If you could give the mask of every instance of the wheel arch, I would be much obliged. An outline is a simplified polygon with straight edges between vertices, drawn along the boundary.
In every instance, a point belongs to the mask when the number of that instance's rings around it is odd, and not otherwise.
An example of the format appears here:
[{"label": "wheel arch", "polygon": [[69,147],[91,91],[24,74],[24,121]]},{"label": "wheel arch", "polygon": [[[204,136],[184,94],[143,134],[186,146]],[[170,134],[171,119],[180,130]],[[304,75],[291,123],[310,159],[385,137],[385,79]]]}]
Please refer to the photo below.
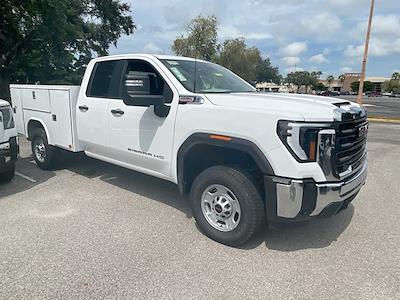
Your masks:
[{"label": "wheel arch", "polygon": [[27,136],[29,140],[32,138],[32,134],[35,129],[43,129],[45,132],[47,137],[48,143],[49,144],[51,144],[51,138],[49,134],[49,131],[47,127],[43,121],[39,119],[35,118],[30,118],[28,122],[27,123],[27,128],[26,130]]},{"label": "wheel arch", "polygon": [[[227,163],[233,165],[246,163],[250,167],[256,167],[260,175],[274,175],[273,168],[263,153],[256,144],[246,139],[238,138],[229,136],[221,139],[215,138],[215,134],[201,132],[203,133],[195,133],[188,137],[178,150],[177,161],[177,178],[179,190],[182,194],[188,193],[195,177],[200,172],[208,167],[215,165],[217,160],[221,159]],[[196,164],[200,165],[192,170],[187,164]],[[196,160],[197,157],[201,157],[201,160]],[[205,158],[208,154],[209,156]]]}]

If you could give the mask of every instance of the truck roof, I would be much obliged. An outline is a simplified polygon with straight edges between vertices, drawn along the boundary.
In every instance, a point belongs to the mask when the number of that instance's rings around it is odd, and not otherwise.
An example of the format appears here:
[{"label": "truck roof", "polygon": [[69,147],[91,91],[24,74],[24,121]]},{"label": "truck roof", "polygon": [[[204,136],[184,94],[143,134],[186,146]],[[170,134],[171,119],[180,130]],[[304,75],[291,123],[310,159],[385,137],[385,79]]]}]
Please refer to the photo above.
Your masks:
[{"label": "truck roof", "polygon": [[[131,59],[139,57],[150,58],[164,59],[173,60],[180,60],[195,61],[195,59],[193,58],[180,56],[172,55],[167,55],[159,54],[161,55],[155,54],[144,54],[138,53],[136,54],[126,54],[112,55],[95,58],[92,60],[98,61],[112,59]],[[197,60],[197,61],[201,61],[206,62],[206,61],[198,59]]]}]

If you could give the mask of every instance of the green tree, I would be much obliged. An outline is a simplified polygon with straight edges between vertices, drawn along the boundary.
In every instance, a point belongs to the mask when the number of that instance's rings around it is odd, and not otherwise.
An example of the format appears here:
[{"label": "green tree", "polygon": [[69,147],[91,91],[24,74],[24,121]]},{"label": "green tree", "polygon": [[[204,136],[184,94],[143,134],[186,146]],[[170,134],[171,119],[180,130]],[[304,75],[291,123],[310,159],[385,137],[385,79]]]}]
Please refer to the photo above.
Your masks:
[{"label": "green tree", "polygon": [[305,71],[297,71],[288,74],[285,81],[288,83],[295,85],[297,88],[297,92],[299,92],[301,87],[305,86],[305,92],[308,93],[308,90],[310,86],[314,87],[317,86],[318,81],[318,77],[319,77],[321,72],[310,72],[312,73]]},{"label": "green tree", "polygon": [[175,54],[182,56],[192,57],[210,61],[214,60],[219,48],[217,40],[217,35],[218,24],[216,16],[205,16],[199,15],[191,21],[187,28],[187,34],[177,37],[172,46],[172,49]]},{"label": "green tree", "polygon": [[260,56],[260,60],[256,67],[256,81],[259,82],[271,82],[275,83],[279,85],[282,81],[282,77],[279,72],[279,68],[275,66],[272,65],[271,60],[268,58],[262,60]]},{"label": "green tree", "polygon": [[[373,91],[374,87],[373,83],[369,81],[365,81],[364,84],[363,92],[369,92]],[[358,92],[360,83],[359,81],[356,81],[351,83],[351,88],[353,92]]]},{"label": "green tree", "polygon": [[341,74],[338,78],[342,86],[343,86],[343,84],[345,80],[345,75],[343,74]]},{"label": "green tree", "polygon": [[111,44],[115,45],[120,35],[133,33],[135,26],[132,18],[129,14],[131,6],[119,0],[15,0],[3,0],[0,9],[0,98],[9,99],[9,82],[38,83],[69,83],[78,84],[84,72],[84,68],[93,55],[106,55]]},{"label": "green tree", "polygon": [[333,75],[329,75],[327,78],[327,82],[328,82],[329,89],[331,89],[331,86],[333,82],[335,79]]},{"label": "green tree", "polygon": [[383,84],[383,90],[387,92],[399,93],[400,91],[400,80],[396,80],[392,79],[391,80],[385,81]]},{"label": "green tree", "polygon": [[234,72],[247,81],[251,83],[262,82],[274,82],[278,84],[281,82],[281,77],[279,73],[279,69],[277,67],[273,67],[269,59],[262,59],[260,51],[255,47],[247,47],[244,38],[226,40],[223,44],[221,48],[220,54],[217,60],[218,63]]},{"label": "green tree", "polygon": [[400,80],[400,72],[394,72],[392,76],[392,80]]},{"label": "green tree", "polygon": [[327,88],[323,83],[319,82],[317,82],[317,84],[313,86],[313,89],[316,91],[326,91],[327,89]]},{"label": "green tree", "polygon": [[186,34],[176,38],[171,47],[174,53],[181,56],[193,57],[219,63],[237,74],[246,80],[251,83],[262,82],[273,82],[279,84],[282,80],[278,67],[273,66],[269,58],[263,59],[259,50],[255,47],[247,47],[246,43],[244,38],[231,39],[224,41],[222,45],[218,44],[218,19],[214,16],[205,17],[201,15],[192,20],[188,26]]}]

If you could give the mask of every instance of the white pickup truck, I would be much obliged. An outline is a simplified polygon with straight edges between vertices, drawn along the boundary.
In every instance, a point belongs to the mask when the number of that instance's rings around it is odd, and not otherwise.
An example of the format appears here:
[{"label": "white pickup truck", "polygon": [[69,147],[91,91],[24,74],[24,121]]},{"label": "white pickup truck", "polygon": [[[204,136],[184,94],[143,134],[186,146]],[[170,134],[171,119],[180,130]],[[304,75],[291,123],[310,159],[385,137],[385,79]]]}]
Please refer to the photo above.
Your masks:
[{"label": "white pickup truck", "polygon": [[225,68],[208,62],[181,57],[138,54],[102,57],[92,60],[88,66],[80,87],[70,86],[11,85],[11,93],[16,112],[17,130],[31,140],[33,155],[39,167],[47,169],[53,166],[58,148],[76,152],[83,151],[91,157],[174,182],[183,194],[190,193],[193,214],[201,230],[212,239],[228,245],[241,245],[268,221],[273,222],[299,221],[320,217],[333,216],[346,207],[356,196],[364,184],[367,172],[366,141],[368,126],[365,110],[357,105],[344,100],[306,95],[257,93],[252,86]]},{"label": "white pickup truck", "polygon": [[18,153],[18,139],[13,116],[13,112],[12,108],[8,102],[4,100],[0,99],[0,183],[11,181],[14,176],[15,170],[15,164],[17,159]]}]

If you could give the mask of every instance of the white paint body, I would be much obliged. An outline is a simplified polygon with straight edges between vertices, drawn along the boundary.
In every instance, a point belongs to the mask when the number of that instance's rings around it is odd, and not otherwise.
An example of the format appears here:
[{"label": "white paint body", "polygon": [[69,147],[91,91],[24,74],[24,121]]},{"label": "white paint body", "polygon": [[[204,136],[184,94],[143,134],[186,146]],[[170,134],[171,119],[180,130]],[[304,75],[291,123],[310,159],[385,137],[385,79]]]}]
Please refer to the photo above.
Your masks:
[{"label": "white paint body", "polygon": [[[17,132],[16,127],[5,130],[3,125],[1,121],[0,122],[0,144],[3,143],[7,142],[9,141],[11,137],[13,137],[17,136]],[[0,99],[0,107],[7,107],[11,105],[6,101],[1,99]]]},{"label": "white paint body", "polygon": [[[175,59],[179,58],[164,56],[142,55],[137,54],[104,57],[90,61],[80,87],[76,86],[22,85],[11,85],[11,93],[14,107],[16,111],[18,132],[27,135],[27,127],[30,120],[39,121],[45,129],[50,144],[72,151],[83,151],[89,156],[171,181],[177,184],[177,154],[180,147],[190,135],[200,132],[220,134],[249,140],[258,146],[270,163],[276,176],[300,179],[312,178],[317,182],[324,182],[326,179],[318,163],[298,163],[282,143],[276,133],[278,120],[334,122],[334,103],[349,102],[341,99],[305,95],[244,93],[226,94],[194,94],[186,90],[161,62],[158,58]],[[94,98],[86,96],[86,91],[95,62],[116,59],[136,59],[148,61],[160,74],[172,90],[174,95],[169,114],[165,119],[155,115],[152,107],[143,107],[127,106],[121,99]],[[180,105],[178,98],[183,95],[200,95],[206,100],[200,105]],[[109,112],[113,109],[122,109],[126,114],[118,117]],[[78,107],[83,105],[89,108],[86,112],[81,111]],[[127,149],[138,149],[142,153],[132,152]],[[143,153],[151,153],[157,156],[148,156]],[[56,114],[56,122],[52,117]]]}]

